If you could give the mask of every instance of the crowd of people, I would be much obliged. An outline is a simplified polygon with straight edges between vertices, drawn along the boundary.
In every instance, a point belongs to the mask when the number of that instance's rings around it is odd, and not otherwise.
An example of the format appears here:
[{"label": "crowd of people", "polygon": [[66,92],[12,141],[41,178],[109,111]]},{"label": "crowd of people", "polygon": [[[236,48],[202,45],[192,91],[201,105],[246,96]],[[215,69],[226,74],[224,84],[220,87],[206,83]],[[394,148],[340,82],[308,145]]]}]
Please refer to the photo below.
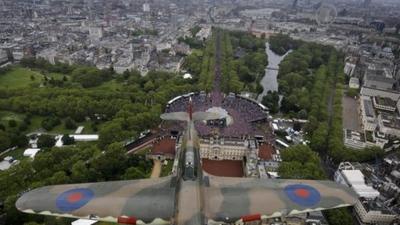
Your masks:
[{"label": "crowd of people", "polygon": [[246,122],[250,123],[252,122],[256,122],[260,120],[264,120],[267,118],[266,114],[262,108],[258,105],[258,103],[252,100],[239,96],[229,95],[223,102],[222,107],[225,108],[230,109],[234,109],[240,113],[240,114]]},{"label": "crowd of people", "polygon": [[173,112],[181,112],[179,111],[187,112],[188,110],[189,99],[191,96],[192,100],[193,110],[194,112],[199,111],[205,111],[209,108],[211,107],[212,103],[210,98],[203,92],[199,92],[201,93],[195,93],[191,95],[183,96],[182,96],[166,106],[166,113]]},{"label": "crowd of people", "polygon": [[[258,105],[258,103],[249,99],[231,94],[227,96],[225,96],[221,93],[212,92],[211,94],[206,94],[203,92],[195,93],[191,95],[193,106],[193,111],[205,111],[212,107],[220,107],[226,110],[233,121],[233,122],[226,126],[208,125],[203,122],[196,123],[196,128],[200,136],[210,136],[217,135],[227,137],[243,138],[249,135],[251,136],[258,135],[263,135],[263,132],[259,130],[256,125],[259,121],[265,122],[267,118],[267,115],[263,108]],[[170,112],[187,111],[189,96],[183,96],[167,105],[166,112]]]}]

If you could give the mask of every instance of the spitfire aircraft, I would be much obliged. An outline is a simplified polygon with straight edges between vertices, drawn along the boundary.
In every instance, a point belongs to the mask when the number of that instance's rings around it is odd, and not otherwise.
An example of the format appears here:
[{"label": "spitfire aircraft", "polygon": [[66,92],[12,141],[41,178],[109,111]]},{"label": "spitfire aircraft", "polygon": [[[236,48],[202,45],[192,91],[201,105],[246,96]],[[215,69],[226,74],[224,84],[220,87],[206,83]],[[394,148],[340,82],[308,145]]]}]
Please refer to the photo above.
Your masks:
[{"label": "spitfire aircraft", "polygon": [[195,121],[219,119],[219,115],[208,112],[192,112],[192,104],[190,99],[187,112],[177,112],[164,114],[160,117],[165,120],[187,121],[187,127],[183,135],[182,148],[179,154],[179,166],[176,174],[161,178],[119,181],[48,186],[35,189],[22,195],[16,203],[17,210],[28,213],[61,217],[81,218],[112,222],[123,224],[143,224],[150,223],[154,224],[201,225],[214,222],[223,223],[236,223],[253,221],[327,209],[350,206],[356,203],[357,196],[351,189],[331,181],[271,179],[245,178],[216,177],[206,173],[202,169],[199,151],[199,139],[194,125]]}]

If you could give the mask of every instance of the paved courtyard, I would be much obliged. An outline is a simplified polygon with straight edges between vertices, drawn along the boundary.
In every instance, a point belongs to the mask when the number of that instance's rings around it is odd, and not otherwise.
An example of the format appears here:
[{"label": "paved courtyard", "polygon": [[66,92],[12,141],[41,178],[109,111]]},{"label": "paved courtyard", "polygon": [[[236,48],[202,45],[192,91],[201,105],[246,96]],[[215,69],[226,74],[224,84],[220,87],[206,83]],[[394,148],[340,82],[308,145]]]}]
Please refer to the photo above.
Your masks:
[{"label": "paved courtyard", "polygon": [[357,131],[361,131],[361,124],[359,116],[359,103],[356,99],[346,96],[344,96],[342,100],[343,106],[343,128],[346,129]]},{"label": "paved courtyard", "polygon": [[215,176],[234,177],[242,177],[244,176],[243,169],[243,164],[242,160],[218,160],[202,159],[202,166],[204,170],[205,171],[210,174]]},{"label": "paved courtyard", "polygon": [[153,160],[154,163],[153,166],[152,172],[150,178],[156,178],[160,177],[161,171],[161,166],[162,168],[161,161],[157,160]]}]

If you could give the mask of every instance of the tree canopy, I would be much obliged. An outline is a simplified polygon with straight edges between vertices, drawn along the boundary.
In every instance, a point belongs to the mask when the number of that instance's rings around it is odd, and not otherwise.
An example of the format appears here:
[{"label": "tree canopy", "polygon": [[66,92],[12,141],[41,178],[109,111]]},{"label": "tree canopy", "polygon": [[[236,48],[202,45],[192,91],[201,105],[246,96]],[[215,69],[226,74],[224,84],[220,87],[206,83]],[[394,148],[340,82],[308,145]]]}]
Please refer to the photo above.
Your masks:
[{"label": "tree canopy", "polygon": [[267,57],[265,51],[265,40],[256,37],[245,32],[230,31],[214,28],[212,37],[205,42],[205,47],[193,51],[192,54],[185,58],[183,67],[194,76],[194,82],[198,82],[200,90],[208,92],[212,91],[212,86],[214,79],[216,62],[219,62],[221,77],[220,86],[222,91],[226,93],[232,92],[239,93],[242,91],[248,91],[258,93],[262,93],[262,87],[259,83],[265,73],[265,68],[267,64]]},{"label": "tree canopy", "polygon": [[[38,141],[38,147],[43,148],[36,156],[34,161],[22,159],[20,163],[3,172],[0,172],[0,201],[5,202],[6,224],[23,224],[27,222],[35,222],[41,224],[61,224],[66,223],[67,219],[52,219],[19,213],[15,208],[15,202],[19,194],[30,189],[47,185],[82,182],[92,182],[122,179],[141,178],[148,177],[153,163],[143,156],[127,155],[122,145],[123,141],[137,138],[141,131],[156,127],[160,121],[159,116],[167,102],[175,96],[198,90],[197,83],[182,78],[181,74],[158,71],[149,71],[147,75],[143,76],[136,70],[125,72],[121,75],[116,74],[112,69],[100,70],[93,67],[75,65],[71,66],[59,63],[53,65],[42,59],[29,59],[22,59],[21,65],[42,74],[62,73],[61,78],[66,86],[44,85],[40,88],[36,87],[18,88],[0,88],[0,111],[9,112],[16,115],[15,124],[9,124],[7,120],[0,120],[0,151],[13,146],[25,146],[27,142],[26,134],[39,129],[43,134],[43,129],[49,134],[67,134],[77,126],[85,125],[85,130],[98,131],[100,138],[98,142],[88,143],[75,143],[62,148],[53,147],[55,143],[54,135],[41,134]],[[63,141],[68,144],[74,143],[67,135],[63,135]],[[111,83],[117,87],[107,87]],[[7,69],[0,72],[7,73]]]},{"label": "tree canopy", "polygon": [[318,154],[311,150],[308,146],[304,145],[296,145],[290,147],[281,152],[282,162],[279,167],[278,172],[281,177],[287,179],[291,178],[292,179],[324,179],[325,177],[324,173],[321,169],[320,164],[320,160]]},{"label": "tree canopy", "polygon": [[[311,148],[325,158],[328,156],[336,163],[343,161],[367,161],[383,154],[382,150],[378,148],[366,149],[359,151],[345,148],[343,141],[342,112],[342,107],[343,85],[345,81],[343,70],[343,55],[332,47],[313,43],[308,43],[290,40],[285,44],[287,36],[277,35],[270,40],[278,42],[272,45],[290,46],[293,51],[280,63],[278,76],[279,90],[279,94],[283,95],[279,111],[292,117],[297,117],[303,119],[308,119],[309,123],[305,126],[310,142]],[[276,113],[276,98],[273,93],[269,93],[265,98],[264,103],[273,110],[271,111]]]},{"label": "tree canopy", "polygon": [[288,35],[282,34],[277,34],[275,35],[274,35],[269,38],[269,42],[271,50],[277,54],[282,55],[283,55],[287,52],[292,49],[296,49],[300,44],[300,41],[298,41],[291,39]]}]

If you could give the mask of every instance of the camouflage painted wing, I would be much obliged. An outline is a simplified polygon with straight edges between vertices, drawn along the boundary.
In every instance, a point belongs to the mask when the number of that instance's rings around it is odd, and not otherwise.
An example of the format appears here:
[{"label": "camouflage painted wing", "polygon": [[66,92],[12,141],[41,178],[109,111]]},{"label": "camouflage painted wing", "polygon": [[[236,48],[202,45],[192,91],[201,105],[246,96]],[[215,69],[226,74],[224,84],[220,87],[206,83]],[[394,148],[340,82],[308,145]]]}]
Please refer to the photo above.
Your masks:
[{"label": "camouflage painted wing", "polygon": [[[223,115],[219,115],[218,113],[210,112],[204,112],[198,111],[200,112],[194,112],[193,115],[193,121],[214,120],[223,118]],[[186,112],[174,112],[170,113],[165,113],[160,116],[161,119],[165,120],[184,121],[188,121],[189,119],[189,114]]]},{"label": "camouflage painted wing", "polygon": [[204,112],[198,111],[200,112],[195,112],[193,115],[193,120],[198,121],[211,120],[215,120],[223,118],[223,115],[219,115],[218,113],[210,112]]},{"label": "camouflage painted wing", "polygon": [[331,181],[296,180],[266,179],[240,178],[216,177],[210,176],[206,178],[205,192],[205,213],[206,217],[214,221],[235,222],[241,219],[244,220],[249,217],[262,218],[266,218],[277,217],[333,208],[344,207],[354,205],[357,199],[356,193],[349,188]]},{"label": "camouflage painted wing", "polygon": [[165,178],[121,181],[75,184],[48,186],[35,189],[24,194],[17,200],[16,205],[17,209],[26,213],[38,214],[54,216],[92,219],[101,221],[116,222],[128,222],[132,220],[146,223],[153,222],[157,224],[166,224],[173,216],[174,212],[175,189],[173,185],[171,177],[163,177]]},{"label": "camouflage painted wing", "polygon": [[172,113],[167,113],[161,114],[160,118],[164,120],[182,121],[188,121],[189,119],[189,114],[186,112],[170,112]]}]

